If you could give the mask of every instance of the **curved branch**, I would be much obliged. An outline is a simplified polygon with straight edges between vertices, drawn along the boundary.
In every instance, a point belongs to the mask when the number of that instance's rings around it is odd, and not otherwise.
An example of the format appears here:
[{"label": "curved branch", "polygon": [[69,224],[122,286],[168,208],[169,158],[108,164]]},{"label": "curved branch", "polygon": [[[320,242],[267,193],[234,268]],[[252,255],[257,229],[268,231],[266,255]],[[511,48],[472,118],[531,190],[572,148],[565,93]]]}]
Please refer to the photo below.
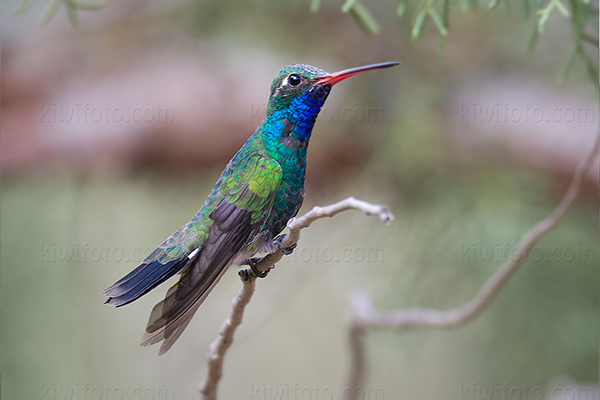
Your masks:
[{"label": "curved branch", "polygon": [[[223,363],[225,355],[232,343],[234,334],[237,328],[241,323],[245,308],[250,301],[255,289],[256,274],[249,269],[239,270],[243,285],[233,302],[231,311],[229,316],[222,326],[218,336],[208,349],[207,356],[208,371],[198,388],[202,400],[216,400],[218,384],[222,375]],[[363,212],[367,215],[377,215],[385,224],[393,221],[394,217],[386,206],[373,204],[351,197],[341,201],[325,207],[316,207],[301,217],[290,219],[287,224],[289,232],[280,243],[285,247],[292,247],[300,240],[300,230],[307,228],[316,220],[333,216],[345,211],[354,209]],[[262,272],[270,270],[285,254],[279,249],[263,257],[258,263],[253,266],[255,271]]]},{"label": "curved branch", "polygon": [[[317,206],[301,217],[290,219],[287,224],[289,232],[284,238],[281,243],[284,247],[291,247],[299,241],[301,230],[307,228],[315,221],[323,218],[332,217],[342,212],[353,209],[364,212],[367,216],[376,215],[385,223],[388,224],[394,220],[394,216],[386,206],[373,204],[351,197],[350,197],[338,202],[324,207]],[[255,265],[255,269],[260,272],[267,271],[284,256],[283,251],[278,250],[264,257]]]},{"label": "curved branch", "polygon": [[[390,328],[401,329],[435,327],[443,328],[455,326],[469,322],[478,315],[487,307],[510,278],[520,267],[531,248],[547,233],[557,226],[573,202],[576,197],[582,182],[597,156],[600,149],[600,131],[592,149],[579,165],[564,196],[552,213],[535,225],[528,231],[523,234],[516,248],[516,252],[512,258],[507,261],[488,279],[471,300],[459,307],[450,310],[422,309],[417,308],[388,311],[378,311],[373,308],[370,297],[365,293],[359,293],[353,297],[353,313],[350,328],[350,343],[352,355],[352,364],[349,376],[348,388],[360,388],[364,380],[365,361],[362,337],[366,329],[377,329]],[[357,390],[347,390],[350,400]]]}]

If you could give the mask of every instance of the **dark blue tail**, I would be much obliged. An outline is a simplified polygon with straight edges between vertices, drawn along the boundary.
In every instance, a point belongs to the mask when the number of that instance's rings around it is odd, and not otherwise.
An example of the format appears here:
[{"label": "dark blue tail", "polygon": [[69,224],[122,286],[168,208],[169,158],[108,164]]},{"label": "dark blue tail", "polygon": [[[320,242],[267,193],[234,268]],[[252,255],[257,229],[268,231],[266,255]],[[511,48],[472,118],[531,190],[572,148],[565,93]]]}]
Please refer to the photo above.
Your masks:
[{"label": "dark blue tail", "polygon": [[104,304],[110,304],[117,307],[125,305],[137,299],[182,270],[189,260],[187,255],[178,259],[172,260],[164,264],[157,261],[142,264],[101,293],[109,297]]}]

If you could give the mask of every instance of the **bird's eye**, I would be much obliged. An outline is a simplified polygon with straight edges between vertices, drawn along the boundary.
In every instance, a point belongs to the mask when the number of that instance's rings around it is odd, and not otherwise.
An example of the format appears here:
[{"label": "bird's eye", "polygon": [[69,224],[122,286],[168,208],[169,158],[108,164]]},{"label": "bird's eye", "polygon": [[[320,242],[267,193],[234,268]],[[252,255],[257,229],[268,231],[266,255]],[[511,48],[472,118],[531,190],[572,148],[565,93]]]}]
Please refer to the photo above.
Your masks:
[{"label": "bird's eye", "polygon": [[295,86],[299,85],[301,81],[301,77],[299,75],[295,74],[291,74],[288,78],[288,81],[291,86]]}]

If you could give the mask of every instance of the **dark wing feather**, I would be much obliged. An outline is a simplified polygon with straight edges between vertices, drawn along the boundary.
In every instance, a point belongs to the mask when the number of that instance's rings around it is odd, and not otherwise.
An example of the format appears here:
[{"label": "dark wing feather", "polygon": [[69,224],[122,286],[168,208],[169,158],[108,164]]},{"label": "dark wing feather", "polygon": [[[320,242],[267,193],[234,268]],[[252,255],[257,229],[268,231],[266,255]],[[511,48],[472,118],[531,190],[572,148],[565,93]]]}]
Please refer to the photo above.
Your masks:
[{"label": "dark wing feather", "polygon": [[188,255],[186,255],[178,259],[172,260],[164,264],[157,260],[147,263],[143,263],[124,277],[102,292],[109,297],[104,303],[119,307],[125,305],[137,299],[157,286],[182,270],[189,261]]}]

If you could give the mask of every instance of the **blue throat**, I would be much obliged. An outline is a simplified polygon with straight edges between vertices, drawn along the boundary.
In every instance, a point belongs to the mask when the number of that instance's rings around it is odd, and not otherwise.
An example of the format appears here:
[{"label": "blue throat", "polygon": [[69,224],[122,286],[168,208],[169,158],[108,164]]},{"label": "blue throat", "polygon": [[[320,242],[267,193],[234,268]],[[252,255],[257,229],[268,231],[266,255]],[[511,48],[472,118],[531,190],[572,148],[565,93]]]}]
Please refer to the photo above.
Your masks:
[{"label": "blue throat", "polygon": [[305,149],[311,136],[316,119],[331,89],[331,86],[315,86],[301,95],[291,100],[286,107],[269,112],[265,121],[263,128],[269,139],[279,141],[287,148],[294,148],[299,147]]},{"label": "blue throat", "polygon": [[286,111],[288,120],[295,125],[294,131],[292,135],[293,138],[302,141],[309,141],[315,121],[331,89],[331,86],[318,86],[312,88],[300,96],[293,99]]}]

